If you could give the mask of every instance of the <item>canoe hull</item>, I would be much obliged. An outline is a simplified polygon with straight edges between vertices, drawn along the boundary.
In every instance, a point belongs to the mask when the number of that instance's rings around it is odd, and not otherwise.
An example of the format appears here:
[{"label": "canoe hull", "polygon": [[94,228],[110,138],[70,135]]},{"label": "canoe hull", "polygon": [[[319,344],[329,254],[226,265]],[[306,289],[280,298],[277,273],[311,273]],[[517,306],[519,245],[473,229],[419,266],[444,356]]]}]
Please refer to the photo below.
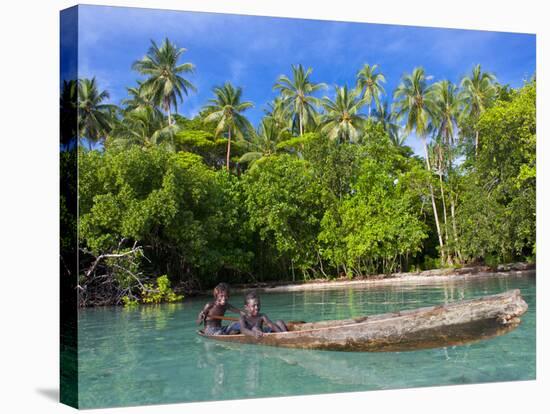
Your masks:
[{"label": "canoe hull", "polygon": [[259,338],[243,335],[227,335],[207,336],[199,331],[199,335],[219,341],[293,348],[357,352],[405,351],[464,344],[504,334],[516,328],[520,322],[519,317],[527,311],[527,305],[521,297],[519,290],[513,290],[502,294],[489,296],[477,299],[452,303],[444,306],[435,306],[393,313],[336,321],[325,321],[303,324],[288,332],[267,334]]}]

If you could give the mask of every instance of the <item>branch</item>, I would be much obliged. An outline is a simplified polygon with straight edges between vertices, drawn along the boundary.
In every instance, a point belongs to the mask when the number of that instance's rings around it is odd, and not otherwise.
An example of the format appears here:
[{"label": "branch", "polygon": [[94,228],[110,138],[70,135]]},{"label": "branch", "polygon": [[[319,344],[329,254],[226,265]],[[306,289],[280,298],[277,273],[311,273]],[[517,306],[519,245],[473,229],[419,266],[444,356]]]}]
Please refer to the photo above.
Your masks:
[{"label": "branch", "polygon": [[[107,258],[119,258],[127,256],[132,255],[138,252],[142,252],[142,247],[140,246],[136,247],[137,240],[132,248],[129,252],[114,254],[116,253],[103,254],[99,255],[94,262],[88,271],[85,273],[86,277],[90,276],[96,268],[100,261]],[[86,253],[91,253],[85,249],[79,249]],[[120,247],[120,242],[119,245]]]},{"label": "branch", "polygon": [[137,281],[140,286],[142,290],[147,290],[142,283],[138,277],[133,273],[127,269],[120,266],[116,264],[114,264],[113,267],[117,268],[124,271],[130,275]]}]

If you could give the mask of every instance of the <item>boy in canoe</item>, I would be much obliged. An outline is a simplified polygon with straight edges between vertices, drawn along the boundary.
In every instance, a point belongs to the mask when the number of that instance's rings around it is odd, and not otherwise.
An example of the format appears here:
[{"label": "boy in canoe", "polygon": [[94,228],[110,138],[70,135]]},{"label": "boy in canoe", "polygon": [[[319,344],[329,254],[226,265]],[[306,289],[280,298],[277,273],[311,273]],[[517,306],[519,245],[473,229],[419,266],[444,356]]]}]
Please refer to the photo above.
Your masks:
[{"label": "boy in canoe", "polygon": [[227,326],[222,326],[222,318],[227,310],[233,312],[242,314],[242,311],[234,307],[228,302],[229,294],[229,286],[225,283],[219,283],[213,290],[214,301],[207,303],[199,314],[196,323],[199,324],[204,322],[205,326],[204,333],[207,335],[224,335],[238,333],[238,326],[236,322]]},{"label": "boy in canoe", "polygon": [[286,325],[282,320],[278,320],[274,323],[264,314],[260,314],[261,303],[258,295],[254,292],[249,292],[245,298],[245,306],[244,313],[241,313],[239,324],[240,332],[245,335],[260,337],[265,333],[276,332],[285,332],[289,330]]}]

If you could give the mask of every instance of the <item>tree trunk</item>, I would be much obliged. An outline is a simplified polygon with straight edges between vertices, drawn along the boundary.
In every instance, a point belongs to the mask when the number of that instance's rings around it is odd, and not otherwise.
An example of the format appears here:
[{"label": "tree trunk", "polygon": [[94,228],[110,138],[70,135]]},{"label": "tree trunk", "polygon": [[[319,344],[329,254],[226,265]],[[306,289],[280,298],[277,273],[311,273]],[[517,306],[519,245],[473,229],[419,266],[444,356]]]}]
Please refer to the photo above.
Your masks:
[{"label": "tree trunk", "polygon": [[[441,232],[437,210],[437,206],[436,206],[433,188],[432,184],[430,179],[429,185],[430,193],[434,215],[436,227],[438,235],[438,239],[440,247],[440,254],[442,265],[444,262],[444,256],[445,254],[444,249],[444,245],[442,237]],[[426,163],[428,171],[431,172],[431,167],[430,165],[426,139],[425,137],[421,137],[424,146]]]},{"label": "tree trunk", "polygon": [[229,164],[230,156],[231,138],[231,128],[229,128],[228,135],[227,156],[226,154],[226,169],[229,173]]},{"label": "tree trunk", "polygon": [[451,210],[452,222],[454,238],[455,246],[455,251],[461,263],[463,262],[463,259],[459,248],[458,239],[458,235],[456,226],[455,213],[455,205],[454,200],[452,194],[451,195]]},{"label": "tree trunk", "polygon": [[299,117],[299,122],[300,132],[300,136],[304,135],[303,134],[303,125],[302,114],[300,114]]},{"label": "tree trunk", "polygon": [[170,126],[172,125],[172,121],[170,107],[169,103],[166,100],[165,103],[165,107],[167,112],[168,120],[168,126]]},{"label": "tree trunk", "polygon": [[444,162],[443,159],[442,150],[440,146],[438,149],[438,157],[439,167],[438,173],[440,185],[440,191],[442,199],[442,204],[444,216],[445,234],[445,242],[447,245],[448,241],[447,218],[446,205],[446,204],[443,185],[443,180],[442,178],[444,170],[443,169]]},{"label": "tree trunk", "polygon": [[[443,211],[444,217],[444,229],[445,243],[447,246],[448,242],[448,229],[447,218],[446,203],[445,199],[443,186],[442,173],[439,173],[440,189],[442,200]],[[446,252],[446,260],[448,264],[451,264],[452,262],[449,252]]]},{"label": "tree trunk", "polygon": [[458,239],[458,234],[456,225],[455,212],[455,201],[453,197],[453,181],[452,176],[453,158],[453,154],[451,149],[450,151],[448,159],[448,164],[447,168],[449,180],[450,194],[451,212],[451,216],[453,231],[453,237],[455,245],[455,253],[458,257],[461,263],[463,263],[463,259],[459,248]]},{"label": "tree trunk", "polygon": [[476,158],[478,154],[478,146],[479,136],[479,132],[476,128],[475,135],[475,154]]}]

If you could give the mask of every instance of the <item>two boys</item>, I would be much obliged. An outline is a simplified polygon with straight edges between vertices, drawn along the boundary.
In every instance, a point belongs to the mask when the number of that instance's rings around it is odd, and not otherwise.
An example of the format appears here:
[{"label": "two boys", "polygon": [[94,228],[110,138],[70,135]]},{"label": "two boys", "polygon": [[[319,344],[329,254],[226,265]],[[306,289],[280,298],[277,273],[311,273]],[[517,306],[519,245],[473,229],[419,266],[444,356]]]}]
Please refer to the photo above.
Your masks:
[{"label": "two boys", "polygon": [[[203,309],[199,314],[197,320],[197,325],[204,321],[205,325],[204,333],[207,335],[224,335],[240,333],[251,336],[260,337],[265,333],[274,332],[285,332],[289,330],[283,321],[278,320],[274,323],[264,314],[260,313],[261,304],[258,295],[253,292],[248,293],[245,298],[244,305],[244,310],[240,310],[228,303],[229,289],[228,285],[224,283],[220,283],[214,290],[214,301],[207,303]],[[227,310],[240,314],[239,322],[235,322],[227,326],[222,326],[221,322]]]}]

